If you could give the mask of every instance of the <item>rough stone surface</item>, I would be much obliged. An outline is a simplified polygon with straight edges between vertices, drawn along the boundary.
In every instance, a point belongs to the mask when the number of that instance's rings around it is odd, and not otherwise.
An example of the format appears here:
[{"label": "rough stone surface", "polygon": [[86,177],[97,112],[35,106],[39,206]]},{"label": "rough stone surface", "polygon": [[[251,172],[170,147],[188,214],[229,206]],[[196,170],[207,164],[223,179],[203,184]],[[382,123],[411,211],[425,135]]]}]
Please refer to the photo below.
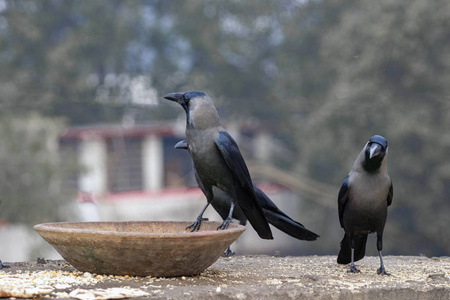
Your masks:
[{"label": "rough stone surface", "polygon": [[[139,289],[147,293],[153,299],[327,299],[363,299],[367,300],[378,299],[450,299],[450,257],[429,258],[423,257],[385,256],[385,268],[393,275],[387,276],[377,275],[376,271],[379,266],[379,257],[367,257],[355,264],[362,272],[358,274],[348,273],[349,266],[336,264],[336,256],[271,257],[273,256],[235,256],[230,258],[221,258],[204,272],[199,275],[190,277],[159,278],[151,277],[114,277],[80,273],[63,261],[49,261],[45,263],[9,263],[12,268],[0,270],[0,287],[7,276],[25,275],[31,277],[50,273],[55,282],[64,283],[59,285],[48,281],[40,281],[55,288],[54,292],[48,295],[52,298],[64,297],[77,288],[86,289],[121,287]],[[80,278],[90,278],[90,282],[64,281],[67,277]],[[62,276],[60,281],[57,276]]]}]

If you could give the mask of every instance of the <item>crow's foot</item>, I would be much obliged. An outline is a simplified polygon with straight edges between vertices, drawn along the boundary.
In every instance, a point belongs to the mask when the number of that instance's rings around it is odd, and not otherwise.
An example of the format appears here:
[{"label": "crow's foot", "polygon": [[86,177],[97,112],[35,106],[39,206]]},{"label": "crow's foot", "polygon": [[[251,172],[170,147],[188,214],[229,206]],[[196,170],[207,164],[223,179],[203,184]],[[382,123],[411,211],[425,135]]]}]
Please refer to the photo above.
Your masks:
[{"label": "crow's foot", "polygon": [[223,222],[217,229],[217,230],[221,229],[219,230],[223,230],[227,229],[227,228],[229,225],[231,221],[231,218],[226,218]]},{"label": "crow's foot", "polygon": [[384,267],[385,266],[381,266],[378,270],[377,268],[377,274],[380,275],[385,275],[390,276],[391,274],[386,271]]},{"label": "crow's foot", "polygon": [[347,272],[350,273],[360,273],[360,270],[356,268],[357,267],[353,265],[349,268],[351,269]]},{"label": "crow's foot", "polygon": [[235,255],[235,252],[230,249],[230,247],[228,247],[225,251],[223,255],[225,257],[229,257]]},{"label": "crow's foot", "polygon": [[0,269],[6,268],[10,268],[10,266],[8,265],[4,265],[0,259]]},{"label": "crow's foot", "polygon": [[190,225],[185,228],[188,229],[192,228],[191,231],[191,232],[198,231],[200,228],[202,220],[203,221],[208,221],[208,218],[202,218],[201,214],[200,216],[198,216],[196,220]]}]

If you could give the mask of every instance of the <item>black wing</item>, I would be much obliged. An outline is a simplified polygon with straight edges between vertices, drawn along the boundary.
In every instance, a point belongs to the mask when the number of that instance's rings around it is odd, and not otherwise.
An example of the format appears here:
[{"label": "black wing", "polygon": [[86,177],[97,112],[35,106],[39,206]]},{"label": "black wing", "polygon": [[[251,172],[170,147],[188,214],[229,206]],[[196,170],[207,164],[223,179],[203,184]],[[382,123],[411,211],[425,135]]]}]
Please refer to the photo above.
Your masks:
[{"label": "black wing", "polygon": [[344,210],[348,197],[348,192],[349,188],[348,185],[349,179],[349,175],[347,175],[344,180],[341,186],[338,196],[338,207],[339,219],[341,227],[344,228],[343,223],[343,214]]},{"label": "black wing", "polygon": [[391,180],[391,185],[389,191],[387,200],[387,204],[389,207],[392,203],[393,197],[393,185]]},{"label": "black wing", "polygon": [[250,223],[261,238],[268,239],[273,239],[272,233],[253,189],[253,184],[248,169],[236,143],[232,137],[226,132],[219,132],[219,136],[215,142],[222,156],[239,185],[245,196],[246,197],[238,197],[237,201]]}]

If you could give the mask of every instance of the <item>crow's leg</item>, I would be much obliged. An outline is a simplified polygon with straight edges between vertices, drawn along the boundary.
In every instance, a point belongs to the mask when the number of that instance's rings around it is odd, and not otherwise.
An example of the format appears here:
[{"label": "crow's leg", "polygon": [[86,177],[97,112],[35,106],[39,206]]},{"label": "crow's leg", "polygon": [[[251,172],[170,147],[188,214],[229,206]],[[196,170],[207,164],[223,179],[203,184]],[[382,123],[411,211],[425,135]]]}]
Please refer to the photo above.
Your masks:
[{"label": "crow's leg", "polygon": [[380,267],[381,268],[377,269],[377,274],[382,275],[391,275],[390,273],[386,272],[383,261],[382,254],[382,233],[377,233],[377,249],[379,254],[380,262]]},{"label": "crow's leg", "polygon": [[201,223],[202,221],[206,221],[208,220],[207,218],[203,218],[203,215],[207,208],[213,200],[214,199],[214,195],[211,187],[207,189],[203,185],[199,185],[200,188],[206,197],[207,201],[207,203],[201,212],[193,223],[187,227],[185,228],[188,229],[192,228],[191,232],[197,231],[200,229]]},{"label": "crow's leg", "polygon": [[228,227],[230,222],[231,222],[232,216],[234,210],[235,204],[236,204],[234,200],[232,200],[231,203],[229,214],[228,216],[223,222],[217,229],[219,230],[219,229],[223,230],[227,228]]},{"label": "crow's leg", "polygon": [[203,218],[203,215],[210,203],[208,201],[207,203],[204,207],[201,212],[196,219],[192,224],[186,227],[186,229],[188,229],[192,228],[191,231],[192,232],[197,231],[200,229],[201,223],[202,221],[206,221],[209,219],[207,218]]},{"label": "crow's leg", "polygon": [[360,270],[356,268],[355,264],[354,263],[354,246],[355,248],[354,237],[352,233],[350,236],[351,258],[351,262],[350,269],[348,272],[355,273],[360,273]]}]

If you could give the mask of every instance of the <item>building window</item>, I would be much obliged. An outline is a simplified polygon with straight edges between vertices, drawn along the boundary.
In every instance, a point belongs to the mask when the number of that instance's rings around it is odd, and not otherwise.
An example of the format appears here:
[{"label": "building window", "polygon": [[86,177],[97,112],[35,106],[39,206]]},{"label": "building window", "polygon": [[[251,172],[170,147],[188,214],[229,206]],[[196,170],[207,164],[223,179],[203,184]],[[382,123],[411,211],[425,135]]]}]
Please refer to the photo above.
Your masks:
[{"label": "building window", "polygon": [[122,138],[107,139],[107,159],[108,181],[108,190],[111,192],[119,192],[139,190],[143,189],[142,155],[142,139]]}]

